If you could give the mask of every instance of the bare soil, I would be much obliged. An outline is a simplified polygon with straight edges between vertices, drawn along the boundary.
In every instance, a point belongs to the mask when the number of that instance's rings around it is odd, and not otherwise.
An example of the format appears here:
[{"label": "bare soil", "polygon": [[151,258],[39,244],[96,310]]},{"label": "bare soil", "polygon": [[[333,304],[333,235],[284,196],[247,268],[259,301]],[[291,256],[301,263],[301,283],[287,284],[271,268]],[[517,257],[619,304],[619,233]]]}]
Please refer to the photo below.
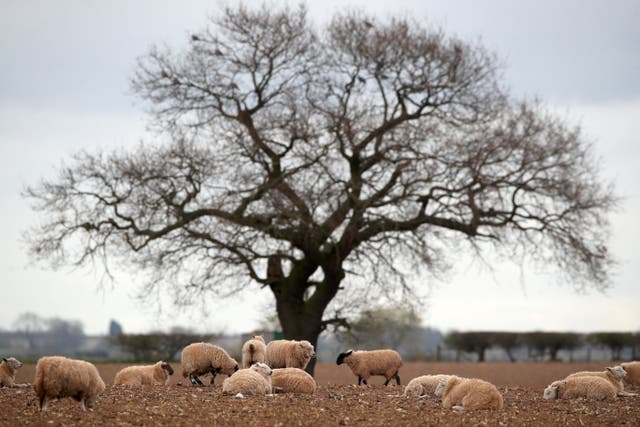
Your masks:
[{"label": "bare soil", "polygon": [[[93,412],[83,412],[77,402],[67,399],[50,402],[48,413],[39,413],[35,394],[31,388],[14,389],[0,388],[0,426],[34,425],[39,426],[147,425],[194,426],[320,426],[343,425],[392,426],[436,426],[505,425],[550,426],[554,425],[589,426],[619,425],[640,426],[640,397],[621,398],[611,401],[546,401],[542,399],[542,390],[548,383],[580,370],[601,370],[608,364],[604,363],[405,363],[400,372],[403,385],[418,375],[443,373],[482,378],[496,384],[503,394],[505,405],[500,411],[468,411],[461,413],[445,409],[436,398],[406,398],[402,396],[403,387],[382,385],[383,378],[373,377],[368,386],[357,386],[355,377],[347,367],[321,363],[316,366],[316,379],[319,386],[316,395],[296,395],[286,394],[240,399],[221,395],[221,383],[223,378],[219,376],[212,387],[192,387],[180,374],[180,364],[173,364],[176,371],[168,386],[119,387],[112,384],[115,373],[126,365],[116,364],[96,365],[108,386],[97,402]],[[17,377],[18,382],[33,382],[34,365],[24,365]]]}]

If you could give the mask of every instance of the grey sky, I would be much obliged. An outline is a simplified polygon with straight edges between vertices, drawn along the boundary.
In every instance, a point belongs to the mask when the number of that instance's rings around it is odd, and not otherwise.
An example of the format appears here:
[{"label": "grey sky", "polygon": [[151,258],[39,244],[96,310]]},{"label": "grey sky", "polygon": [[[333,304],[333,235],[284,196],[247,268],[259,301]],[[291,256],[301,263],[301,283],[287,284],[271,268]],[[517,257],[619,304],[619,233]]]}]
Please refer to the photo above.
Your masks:
[{"label": "grey sky", "polygon": [[[219,10],[216,1],[128,1],[60,0],[56,1],[0,0],[0,193],[2,208],[0,255],[1,290],[5,300],[16,301],[0,313],[0,328],[8,328],[19,313],[32,309],[45,317],[56,316],[81,320],[87,332],[105,332],[110,317],[121,321],[128,331],[142,331],[198,321],[203,327],[221,330],[245,330],[256,325],[254,320],[242,322],[210,314],[203,322],[199,312],[166,319],[130,300],[137,277],[121,274],[115,288],[96,292],[97,278],[90,272],[51,271],[29,264],[19,239],[20,233],[37,220],[19,194],[24,185],[54,173],[60,162],[79,149],[130,147],[145,135],[143,108],[128,92],[128,80],[135,68],[136,57],[144,54],[152,43],[181,46],[190,31],[204,27],[207,17]],[[636,187],[640,179],[638,134],[640,130],[640,2],[619,0],[614,2],[573,0],[515,1],[325,0],[308,4],[311,17],[320,21],[348,5],[382,17],[389,13],[404,14],[443,27],[447,33],[478,41],[497,53],[505,65],[505,82],[515,96],[540,97],[561,114],[582,125],[603,162],[605,177],[615,180],[619,192],[626,198],[622,211],[613,217],[614,237],[611,246],[622,262],[614,287],[606,294],[575,295],[570,286],[558,287],[550,277],[527,271],[522,286],[519,271],[511,266],[499,266],[494,274],[480,273],[463,261],[449,283],[434,286],[425,322],[439,328],[521,329],[640,329],[639,291],[640,263],[639,239],[640,195]],[[467,316],[452,318],[449,311],[464,305]],[[258,300],[268,300],[269,294],[259,293]],[[574,313],[566,313],[568,304]]]}]

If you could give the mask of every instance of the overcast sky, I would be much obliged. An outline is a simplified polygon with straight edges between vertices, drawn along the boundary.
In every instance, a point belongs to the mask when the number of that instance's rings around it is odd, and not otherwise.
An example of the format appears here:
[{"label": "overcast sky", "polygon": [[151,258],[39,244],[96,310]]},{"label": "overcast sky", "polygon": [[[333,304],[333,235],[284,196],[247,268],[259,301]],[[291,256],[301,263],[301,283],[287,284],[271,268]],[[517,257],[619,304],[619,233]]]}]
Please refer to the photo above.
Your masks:
[{"label": "overcast sky", "polygon": [[[212,297],[205,316],[198,310],[188,310],[180,315],[141,305],[130,297],[136,292],[136,277],[120,274],[113,287],[98,289],[99,277],[90,271],[52,271],[38,265],[30,265],[19,235],[38,220],[20,194],[24,186],[53,175],[61,163],[79,149],[130,148],[145,136],[145,118],[141,104],[128,92],[128,81],[134,71],[136,58],[144,54],[153,43],[180,47],[191,31],[203,28],[207,17],[218,13],[218,3],[212,1],[98,0],[0,0],[0,197],[2,217],[0,224],[0,291],[1,295],[0,328],[9,329],[19,314],[30,310],[46,318],[55,316],[82,321],[86,333],[106,333],[110,319],[117,319],[128,333],[167,329],[177,325],[212,331],[245,332],[255,328],[270,295],[256,287],[251,296],[221,303]],[[597,0],[455,1],[396,0],[390,1],[325,0],[308,4],[311,18],[320,22],[348,5],[382,16],[390,13],[407,15],[444,28],[447,33],[478,41],[497,53],[505,65],[504,79],[516,97],[538,97],[574,123],[580,123],[604,166],[604,178],[614,181],[619,194],[625,197],[621,211],[612,216],[613,229],[612,250],[621,262],[612,288],[605,293],[576,294],[570,284],[561,287],[545,272],[522,271],[511,265],[495,266],[495,272],[482,271],[462,259],[448,282],[434,285],[422,318],[426,325],[442,329],[509,330],[640,330],[640,190],[640,141],[640,2],[634,0],[606,2]],[[232,313],[242,306],[242,316]]]}]

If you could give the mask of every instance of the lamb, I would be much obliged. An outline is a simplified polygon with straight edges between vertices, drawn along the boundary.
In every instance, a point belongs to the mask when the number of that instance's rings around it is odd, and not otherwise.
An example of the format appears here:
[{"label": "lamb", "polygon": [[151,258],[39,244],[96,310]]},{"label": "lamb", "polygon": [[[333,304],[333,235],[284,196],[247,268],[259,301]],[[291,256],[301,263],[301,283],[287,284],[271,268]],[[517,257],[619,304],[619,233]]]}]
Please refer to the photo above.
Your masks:
[{"label": "lamb", "polygon": [[272,371],[270,367],[264,363],[258,362],[253,365],[249,368],[239,370],[229,377],[225,379],[222,385],[223,395],[236,395],[240,394],[243,396],[248,395],[253,396],[271,394],[272,390],[272,386],[271,379]]},{"label": "lamb", "polygon": [[304,370],[296,368],[279,368],[277,369],[273,369],[271,378],[273,390],[276,392],[289,393],[296,393],[313,394],[316,390],[316,383],[313,377]]},{"label": "lamb", "polygon": [[52,398],[58,398],[71,397],[80,402],[81,408],[86,411],[91,411],[97,398],[105,389],[105,384],[94,365],[86,361],[70,359],[59,356],[47,356],[39,359],[36,366],[36,372],[33,387],[39,400],[40,411],[47,411],[48,401]]},{"label": "lamb", "polygon": [[544,399],[563,399],[584,398],[598,400],[612,399],[616,397],[618,391],[616,387],[608,380],[598,376],[583,376],[579,377],[574,377],[556,381],[552,383],[544,390],[543,395]]},{"label": "lamb", "polygon": [[192,343],[184,348],[181,355],[182,371],[183,377],[188,377],[192,384],[202,386],[204,385],[198,376],[210,373],[212,376],[210,384],[214,384],[215,377],[219,372],[230,376],[239,369],[236,361],[228,355],[228,353],[222,348],[212,344],[202,342],[200,343]]},{"label": "lamb", "polygon": [[162,361],[160,361],[153,365],[137,366],[132,366],[124,368],[116,374],[114,382],[115,385],[166,385],[169,381],[169,376],[173,375],[174,371],[170,365]]},{"label": "lamb", "polygon": [[623,379],[627,384],[636,386],[640,386],[640,361],[633,361],[631,362],[626,362],[621,364],[622,368],[627,372],[627,376]]},{"label": "lamb", "polygon": [[358,378],[358,386],[362,383],[366,384],[370,376],[375,375],[380,375],[384,376],[386,380],[384,385],[388,385],[391,379],[394,378],[397,385],[400,385],[399,370],[402,365],[402,361],[399,353],[394,350],[387,349],[367,351],[355,351],[350,349],[345,352],[340,353],[337,359],[337,366],[345,362]]},{"label": "lamb", "polygon": [[301,369],[305,369],[308,363],[315,355],[314,346],[308,341],[304,340],[300,341],[290,340],[275,340],[270,342],[266,347],[266,364],[273,368],[283,368],[292,367]]},{"label": "lamb", "polygon": [[449,379],[452,375],[437,374],[439,375],[424,375],[412,379],[405,388],[404,392],[404,396],[411,397],[425,397],[433,395],[440,381]]},{"label": "lamb", "polygon": [[623,367],[619,365],[612,367],[606,367],[604,371],[584,371],[573,373],[565,378],[571,378],[589,376],[597,376],[609,381],[617,390],[618,396],[635,396],[635,393],[628,393],[624,391],[624,384],[623,380],[627,377],[627,373]]},{"label": "lamb", "polygon": [[444,407],[456,410],[479,409],[501,409],[503,406],[503,400],[502,396],[496,387],[492,384],[484,380],[473,378],[469,379],[455,376],[450,376],[450,378],[441,380],[433,393],[442,399],[442,403]]},{"label": "lamb", "polygon": [[24,364],[14,357],[10,357],[8,358],[2,358],[2,362],[0,364],[0,387],[29,387],[29,384],[21,384],[15,383],[15,377],[18,369],[20,369]]},{"label": "lamb", "polygon": [[258,362],[265,363],[266,359],[266,347],[265,342],[263,336],[257,335],[248,340],[245,342],[242,348],[242,364],[243,368],[249,368],[253,364]]}]

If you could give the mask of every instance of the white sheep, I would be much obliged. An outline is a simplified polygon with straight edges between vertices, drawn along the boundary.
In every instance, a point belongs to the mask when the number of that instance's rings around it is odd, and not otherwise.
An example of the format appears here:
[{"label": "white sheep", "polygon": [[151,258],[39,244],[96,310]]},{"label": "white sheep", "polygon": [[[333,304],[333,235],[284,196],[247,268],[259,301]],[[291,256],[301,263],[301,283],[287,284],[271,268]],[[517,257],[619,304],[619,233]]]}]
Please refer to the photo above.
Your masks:
[{"label": "white sheep", "polygon": [[204,386],[199,376],[211,373],[212,376],[210,384],[214,385],[215,376],[219,373],[226,374],[230,376],[239,369],[236,361],[228,355],[228,353],[222,348],[212,344],[202,342],[200,343],[192,343],[184,348],[181,355],[182,373],[183,377],[189,378],[193,385]]},{"label": "white sheep", "polygon": [[283,368],[292,367],[302,369],[306,367],[308,363],[315,354],[313,345],[308,341],[304,340],[300,341],[292,340],[275,340],[268,343],[266,347],[266,364],[273,368]]},{"label": "white sheep", "polygon": [[408,383],[404,390],[404,396],[411,397],[427,397],[433,395],[440,381],[449,379],[452,375],[437,374],[439,375],[425,375],[414,378]]},{"label": "white sheep", "polygon": [[270,367],[263,363],[259,362],[254,364],[249,368],[239,370],[229,377],[225,379],[222,385],[223,395],[234,395],[251,396],[271,394],[272,390],[272,386],[271,379],[272,371]]},{"label": "white sheep", "polygon": [[2,362],[0,364],[0,387],[29,387],[29,384],[21,384],[15,383],[15,377],[18,369],[20,369],[24,364],[14,357],[10,357],[8,358],[2,358]]},{"label": "white sheep", "polygon": [[503,397],[494,385],[484,380],[473,378],[465,378],[454,376],[450,376],[450,378],[441,380],[435,390],[434,395],[442,398],[442,405],[446,408],[451,408],[457,410],[480,409],[501,409],[503,406]]},{"label": "white sheep", "polygon": [[167,362],[160,361],[153,365],[131,366],[122,369],[116,374],[114,382],[115,385],[166,385],[169,381],[169,376],[174,374],[174,370]]},{"label": "white sheep", "polygon": [[603,378],[611,383],[616,389],[619,396],[635,396],[635,393],[628,393],[624,391],[624,381],[628,374],[622,366],[618,365],[613,367],[606,367],[604,371],[584,371],[573,373],[565,378],[571,378],[589,376],[595,376]]},{"label": "white sheep", "polygon": [[583,376],[581,377],[567,378],[563,380],[554,381],[544,390],[543,395],[544,399],[565,399],[584,398],[598,400],[612,399],[616,397],[618,390],[609,380],[596,376]]},{"label": "white sheep", "polygon": [[298,368],[280,368],[272,370],[271,383],[272,381],[272,387],[275,392],[288,393],[298,393],[313,394],[316,390],[316,383],[314,379],[310,374],[303,370]]},{"label": "white sheep", "polygon": [[82,409],[91,411],[96,399],[105,389],[105,384],[94,365],[86,361],[70,359],[59,356],[47,356],[39,359],[36,366],[36,372],[33,387],[38,398],[41,411],[46,411],[49,399],[70,397],[80,402]]},{"label": "white sheep", "polygon": [[249,368],[253,364],[258,362],[265,363],[266,361],[266,345],[263,337],[259,335],[255,335],[244,343],[242,349],[242,364],[243,368]]},{"label": "white sheep", "polygon": [[394,378],[397,385],[400,385],[399,369],[402,365],[401,355],[394,350],[386,349],[366,351],[355,351],[350,349],[345,352],[340,353],[337,359],[337,366],[345,362],[358,378],[358,386],[362,383],[366,385],[369,377],[373,375],[379,375],[384,376],[386,380],[384,385],[388,385],[391,379]]},{"label": "white sheep", "polygon": [[626,362],[621,364],[622,368],[626,371],[628,375],[623,379],[627,384],[636,386],[640,386],[640,361],[633,361],[631,362]]}]

